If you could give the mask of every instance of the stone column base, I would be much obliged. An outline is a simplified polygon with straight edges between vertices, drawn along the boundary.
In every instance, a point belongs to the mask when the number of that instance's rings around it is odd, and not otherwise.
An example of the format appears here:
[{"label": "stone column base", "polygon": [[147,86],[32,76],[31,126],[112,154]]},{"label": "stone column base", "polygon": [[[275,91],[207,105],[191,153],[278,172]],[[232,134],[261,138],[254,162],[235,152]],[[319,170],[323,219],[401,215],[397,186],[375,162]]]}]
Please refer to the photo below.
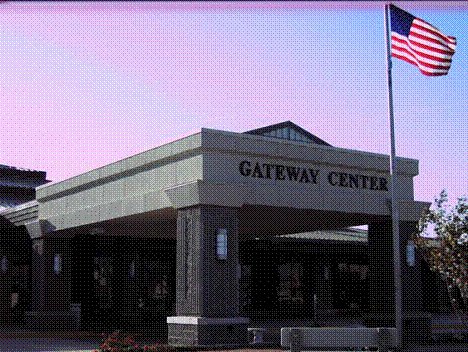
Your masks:
[{"label": "stone column base", "polygon": [[241,346],[248,344],[248,332],[247,330],[249,319],[240,317],[230,318],[213,318],[186,316],[167,317],[168,329],[168,344],[176,346],[197,346],[201,347],[216,346],[220,347]]}]

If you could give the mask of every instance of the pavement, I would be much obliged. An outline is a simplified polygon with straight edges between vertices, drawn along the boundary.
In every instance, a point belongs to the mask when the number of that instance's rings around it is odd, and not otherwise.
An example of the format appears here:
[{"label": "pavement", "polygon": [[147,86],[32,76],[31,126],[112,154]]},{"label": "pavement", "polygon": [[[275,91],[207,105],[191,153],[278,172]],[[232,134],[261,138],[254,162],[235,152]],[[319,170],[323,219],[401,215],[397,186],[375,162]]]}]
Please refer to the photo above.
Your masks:
[{"label": "pavement", "polygon": [[93,352],[99,345],[101,339],[69,339],[55,338],[49,337],[51,338],[0,338],[0,352],[46,352],[50,351],[73,352]]},{"label": "pavement", "polygon": [[[0,338],[0,352],[47,352],[51,351],[70,352],[91,352],[95,351],[100,342],[100,338],[59,338],[55,337],[41,338],[13,338]],[[440,343],[428,345],[422,345],[410,346],[403,350],[405,352],[468,352],[468,343],[444,342],[446,343]],[[278,348],[270,348],[252,347],[249,348],[225,350],[205,351],[203,352],[251,352],[255,351],[262,352],[284,352],[285,350]]]}]

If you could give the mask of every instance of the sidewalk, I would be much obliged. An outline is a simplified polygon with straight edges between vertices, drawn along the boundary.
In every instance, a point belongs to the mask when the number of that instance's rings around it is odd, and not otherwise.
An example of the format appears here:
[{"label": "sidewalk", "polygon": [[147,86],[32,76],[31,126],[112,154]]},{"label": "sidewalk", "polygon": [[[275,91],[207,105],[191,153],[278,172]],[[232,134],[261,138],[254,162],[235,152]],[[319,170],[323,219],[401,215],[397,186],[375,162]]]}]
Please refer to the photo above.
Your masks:
[{"label": "sidewalk", "polygon": [[[99,346],[100,338],[93,339],[89,338],[75,339],[63,339],[51,338],[0,338],[0,352],[78,352],[92,352]],[[403,350],[403,352],[468,352],[468,344],[464,343],[441,343],[439,344],[411,346]],[[226,350],[215,350],[209,351],[205,350],[202,352],[252,352],[256,351],[261,352],[283,352],[287,350],[276,348],[247,347],[242,349]]]},{"label": "sidewalk", "polygon": [[101,339],[62,339],[49,337],[51,338],[0,338],[0,352],[47,352],[51,351],[70,352],[93,352],[99,345]]},{"label": "sidewalk", "polygon": [[[57,332],[33,331],[18,329],[0,330],[0,352],[46,352],[51,351],[72,352],[91,352],[97,349],[101,341],[101,334],[86,332]],[[442,338],[458,333],[468,333],[465,327],[461,326],[452,315],[439,314],[433,317],[432,327],[433,335],[438,335],[441,339],[437,342],[425,345],[415,345],[406,347],[403,351],[412,352],[468,352],[468,343],[454,342]],[[296,319],[298,320],[271,321],[267,319],[257,319],[252,322],[251,326],[259,326],[267,328],[264,338],[273,346],[279,346],[271,348],[255,346],[238,349],[207,351],[203,352],[250,352],[254,351],[269,352],[281,352],[286,350],[279,347],[280,327],[285,326],[312,326],[310,320]],[[360,326],[364,323],[359,319],[353,318],[348,319],[340,318],[330,319],[321,321],[323,325],[338,326]]]}]

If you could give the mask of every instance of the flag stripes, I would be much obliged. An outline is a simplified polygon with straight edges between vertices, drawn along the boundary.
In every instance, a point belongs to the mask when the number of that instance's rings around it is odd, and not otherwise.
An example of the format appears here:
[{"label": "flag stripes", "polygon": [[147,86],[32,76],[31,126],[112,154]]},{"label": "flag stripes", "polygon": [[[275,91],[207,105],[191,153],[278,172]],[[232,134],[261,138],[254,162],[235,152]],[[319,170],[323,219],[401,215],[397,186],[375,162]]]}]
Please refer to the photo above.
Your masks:
[{"label": "flag stripes", "polygon": [[391,30],[391,55],[418,67],[423,74],[429,76],[440,76],[448,73],[456,47],[456,38],[444,35],[436,28],[423,20],[417,18],[392,5],[391,10],[392,27]]}]

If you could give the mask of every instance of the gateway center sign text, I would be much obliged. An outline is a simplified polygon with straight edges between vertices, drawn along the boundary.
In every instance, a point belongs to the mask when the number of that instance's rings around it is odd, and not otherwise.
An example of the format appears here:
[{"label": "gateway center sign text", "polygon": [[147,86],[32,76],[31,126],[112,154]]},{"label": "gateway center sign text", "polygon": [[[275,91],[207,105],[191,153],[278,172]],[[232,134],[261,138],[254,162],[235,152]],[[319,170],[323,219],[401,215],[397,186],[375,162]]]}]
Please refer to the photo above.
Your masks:
[{"label": "gateway center sign text", "polygon": [[[293,182],[318,184],[319,180],[320,169],[305,168],[298,166],[291,166],[287,165],[253,162],[245,160],[239,163],[239,171],[242,176],[247,177],[267,179],[278,180],[285,180]],[[370,176],[361,174],[338,172],[339,171],[329,171],[326,178],[329,184],[333,186],[360,189],[368,189],[373,190],[388,191],[387,184],[389,183],[385,177]]]}]

